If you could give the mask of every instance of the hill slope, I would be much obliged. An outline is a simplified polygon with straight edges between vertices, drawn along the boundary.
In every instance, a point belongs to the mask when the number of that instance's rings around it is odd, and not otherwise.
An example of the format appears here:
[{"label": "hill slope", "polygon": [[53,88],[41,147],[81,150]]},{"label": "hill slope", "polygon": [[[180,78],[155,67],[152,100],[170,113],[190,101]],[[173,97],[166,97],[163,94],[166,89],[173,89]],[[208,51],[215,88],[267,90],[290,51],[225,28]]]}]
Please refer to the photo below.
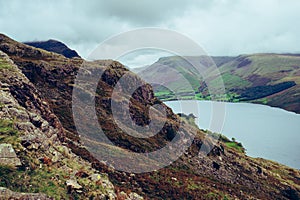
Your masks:
[{"label": "hill slope", "polygon": [[[255,54],[251,55],[243,55],[236,57],[212,57],[216,65],[222,76],[226,92],[226,96],[219,99],[232,102],[241,101],[255,102],[269,105],[300,113],[300,56],[291,54]],[[194,70],[192,65],[188,62],[179,57],[167,57],[160,59],[142,72],[144,77],[150,76],[158,77],[162,75],[159,69],[161,65],[166,65],[172,69],[176,70],[188,80],[192,86],[197,99],[210,99],[209,92],[207,86],[209,84],[214,85],[218,81],[215,76],[211,66],[206,66],[206,70],[207,78],[205,83],[201,74]],[[171,100],[175,98],[173,94],[161,88],[157,88],[156,95],[163,100]],[[189,60],[201,62],[206,58],[205,57],[188,57]],[[164,77],[165,81],[170,84],[177,84],[170,76],[169,79]],[[192,91],[182,91],[183,93],[190,94]],[[185,95],[189,98],[196,98],[193,96]],[[163,73],[168,74],[168,71]]]},{"label": "hill slope", "polygon": [[[20,43],[0,34],[0,51],[4,52],[0,65],[1,74],[0,78],[1,84],[1,108],[0,113],[1,119],[14,120],[12,124],[5,120],[1,125],[1,138],[0,143],[10,143],[14,146],[17,156],[21,161],[22,165],[14,169],[8,169],[1,162],[0,166],[6,171],[0,177],[0,187],[6,187],[13,191],[24,192],[42,192],[49,196],[57,198],[73,198],[84,199],[88,197],[111,198],[125,199],[129,197],[136,199],[140,198],[135,192],[146,198],[155,199],[299,199],[300,189],[300,177],[299,170],[295,170],[267,160],[250,158],[243,153],[240,148],[231,147],[233,142],[223,137],[206,157],[200,150],[201,146],[208,147],[213,144],[203,139],[210,133],[199,130],[189,121],[176,115],[154,96],[151,86],[145,83],[132,95],[131,102],[132,119],[141,126],[146,126],[149,120],[148,111],[149,105],[159,104],[167,109],[167,121],[157,136],[143,139],[133,137],[123,132],[114,121],[111,110],[111,101],[123,100],[122,96],[112,100],[111,96],[116,83],[126,72],[131,79],[128,88],[141,80],[119,63],[114,61],[98,61],[87,64],[86,73],[91,75],[96,68],[104,71],[103,75],[99,81],[95,101],[98,120],[106,135],[114,144],[110,146],[117,152],[149,152],[162,147],[177,135],[195,133],[195,137],[191,147],[172,164],[159,170],[140,174],[132,174],[118,171],[104,164],[105,158],[98,160],[84,147],[76,130],[72,115],[72,91],[76,74],[83,61],[82,59],[68,59],[63,56],[38,49]],[[83,90],[83,95],[89,95],[89,90]],[[32,128],[24,129],[23,123]],[[115,165],[127,165],[126,161]],[[21,184],[18,176],[24,177]],[[161,110],[152,110],[158,114]],[[37,113],[31,116],[30,112]],[[58,160],[55,155],[61,156]],[[90,86],[88,81],[86,89]]]},{"label": "hill slope", "polygon": [[34,47],[43,49],[47,51],[54,52],[63,55],[68,58],[80,57],[76,51],[72,50],[69,48],[63,43],[59,41],[50,39],[52,40],[45,41],[29,42],[27,42],[23,43]]},{"label": "hill slope", "polygon": [[[70,151],[62,142],[65,134],[63,127],[52,111],[48,104],[35,87],[24,75],[7,55],[0,51],[0,139],[0,143],[1,147],[12,145],[11,151],[15,151],[17,156],[18,162],[11,162],[12,158],[3,154],[3,148],[0,148],[0,155],[1,159],[0,168],[0,199],[59,199],[78,198],[78,192],[80,191],[80,198],[87,198],[91,196],[100,197],[116,197],[114,187],[105,174],[91,168],[91,164],[81,158]],[[99,183],[91,177],[99,175]],[[85,173],[84,177],[79,173]],[[13,190],[13,192],[6,189],[7,188]]]}]

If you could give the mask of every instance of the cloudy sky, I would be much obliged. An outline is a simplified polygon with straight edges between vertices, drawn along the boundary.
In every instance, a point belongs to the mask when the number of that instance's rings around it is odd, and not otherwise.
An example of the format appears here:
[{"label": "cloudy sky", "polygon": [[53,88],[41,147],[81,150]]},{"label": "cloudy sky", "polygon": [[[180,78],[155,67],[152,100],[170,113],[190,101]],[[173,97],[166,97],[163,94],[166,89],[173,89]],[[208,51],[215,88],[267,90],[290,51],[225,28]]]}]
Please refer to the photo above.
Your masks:
[{"label": "cloudy sky", "polygon": [[[285,53],[300,53],[300,30],[299,26],[300,16],[300,0],[294,0],[179,0],[91,0],[87,1],[71,0],[36,1],[30,0],[25,1],[19,0],[0,0],[0,32],[20,41],[46,40],[51,38],[62,41],[85,57],[100,43],[114,35],[137,28],[150,27],[158,27],[174,30],[191,38],[204,48],[209,55],[236,55],[248,53],[268,52]],[[149,60],[156,59],[152,52],[146,51],[145,56],[143,53],[131,55],[129,64],[136,65],[143,63],[148,64]],[[160,55],[166,55],[160,51]]]}]

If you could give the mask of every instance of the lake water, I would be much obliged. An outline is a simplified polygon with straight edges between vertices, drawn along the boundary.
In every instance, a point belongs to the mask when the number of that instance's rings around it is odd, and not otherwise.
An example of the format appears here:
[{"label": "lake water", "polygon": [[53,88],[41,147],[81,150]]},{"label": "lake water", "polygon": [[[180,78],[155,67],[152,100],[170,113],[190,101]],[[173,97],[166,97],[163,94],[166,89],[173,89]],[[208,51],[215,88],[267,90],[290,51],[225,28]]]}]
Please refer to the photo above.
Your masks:
[{"label": "lake water", "polygon": [[[273,160],[291,167],[300,169],[300,115],[277,108],[262,105],[246,103],[225,103],[206,101],[171,101],[165,103],[172,108],[175,113],[183,113],[188,114],[192,113],[198,117],[196,121],[198,125],[201,129],[207,129],[216,132],[216,130],[231,139],[233,136],[236,140],[241,142],[246,149],[247,155],[254,157],[259,157]],[[224,121],[223,125],[220,130],[213,127],[214,121],[222,122],[223,119]],[[225,112],[212,112],[212,110],[221,110],[224,104]],[[213,115],[217,116],[212,119]]]}]

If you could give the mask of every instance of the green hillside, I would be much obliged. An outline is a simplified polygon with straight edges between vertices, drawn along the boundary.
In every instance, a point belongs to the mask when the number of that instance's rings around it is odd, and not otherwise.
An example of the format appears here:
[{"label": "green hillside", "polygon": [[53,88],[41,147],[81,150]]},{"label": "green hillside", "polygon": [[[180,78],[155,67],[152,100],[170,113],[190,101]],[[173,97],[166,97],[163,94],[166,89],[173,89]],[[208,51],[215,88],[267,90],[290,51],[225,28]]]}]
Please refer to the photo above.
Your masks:
[{"label": "green hillside", "polygon": [[[300,107],[299,103],[300,95],[300,55],[290,54],[253,54],[251,55],[243,55],[236,57],[211,57],[215,64],[215,69],[204,61],[208,58],[203,56],[195,57],[187,57],[187,61],[182,58],[174,56],[162,58],[152,65],[140,71],[144,77],[156,77],[160,80],[164,80],[165,87],[155,86],[155,92],[156,96],[164,101],[177,99],[175,94],[165,88],[174,88],[174,85],[182,85],[182,82],[172,76],[167,75],[173,70],[182,75],[189,83],[191,88],[182,88],[178,89],[176,95],[183,96],[184,99],[211,100],[207,85],[209,85],[213,88],[220,84],[219,80],[216,76],[216,70],[219,70],[223,80],[226,94],[214,100],[222,100],[232,102],[238,102],[242,101],[260,103],[278,107],[295,112],[300,113]],[[205,70],[200,72],[205,75],[205,81],[202,76],[188,61],[199,62],[205,66]],[[162,65],[166,66],[163,72],[161,71]]]}]

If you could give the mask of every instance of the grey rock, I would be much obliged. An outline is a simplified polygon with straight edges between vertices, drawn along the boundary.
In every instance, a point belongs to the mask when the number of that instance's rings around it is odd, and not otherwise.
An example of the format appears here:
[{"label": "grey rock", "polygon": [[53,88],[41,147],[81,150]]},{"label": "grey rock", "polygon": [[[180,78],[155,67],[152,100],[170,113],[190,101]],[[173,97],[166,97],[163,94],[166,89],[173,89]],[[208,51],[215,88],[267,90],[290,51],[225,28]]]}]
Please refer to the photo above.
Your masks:
[{"label": "grey rock", "polygon": [[28,122],[19,122],[17,123],[16,124],[16,125],[18,129],[19,130],[26,133],[31,133],[33,132],[35,128],[32,123]]},{"label": "grey rock", "polygon": [[38,200],[51,200],[54,198],[51,198],[45,195],[46,194],[38,193],[22,193],[14,192],[6,188],[2,187],[0,187],[0,199],[15,199]]},{"label": "grey rock", "polygon": [[59,153],[56,151],[52,153],[53,155],[52,159],[51,159],[53,163],[55,163],[59,161],[61,157],[60,153]]},{"label": "grey rock", "polygon": [[17,156],[11,144],[0,144],[0,163],[3,165],[17,166],[21,166],[21,162],[20,160]]},{"label": "grey rock", "polygon": [[132,192],[131,192],[126,200],[143,200],[144,198],[136,193]]},{"label": "grey rock", "polygon": [[41,124],[41,128],[43,132],[46,132],[49,128],[49,123],[46,121],[45,121]]},{"label": "grey rock", "polygon": [[11,116],[15,116],[17,120],[22,121],[28,121],[29,119],[29,117],[25,110],[14,108],[10,108],[8,111]]},{"label": "grey rock", "polygon": [[92,174],[90,177],[92,181],[96,181],[95,182],[100,180],[101,179],[101,175],[99,174]]},{"label": "grey rock", "polygon": [[66,183],[67,187],[70,187],[72,189],[78,190],[82,189],[82,186],[78,184],[79,183],[75,180],[69,179],[71,180],[67,180]]},{"label": "grey rock", "polygon": [[3,88],[9,88],[9,85],[6,83],[0,82],[0,86],[1,90]]},{"label": "grey rock", "polygon": [[12,103],[10,98],[9,98],[2,93],[0,100],[1,103],[7,105],[5,104],[9,104]]}]

